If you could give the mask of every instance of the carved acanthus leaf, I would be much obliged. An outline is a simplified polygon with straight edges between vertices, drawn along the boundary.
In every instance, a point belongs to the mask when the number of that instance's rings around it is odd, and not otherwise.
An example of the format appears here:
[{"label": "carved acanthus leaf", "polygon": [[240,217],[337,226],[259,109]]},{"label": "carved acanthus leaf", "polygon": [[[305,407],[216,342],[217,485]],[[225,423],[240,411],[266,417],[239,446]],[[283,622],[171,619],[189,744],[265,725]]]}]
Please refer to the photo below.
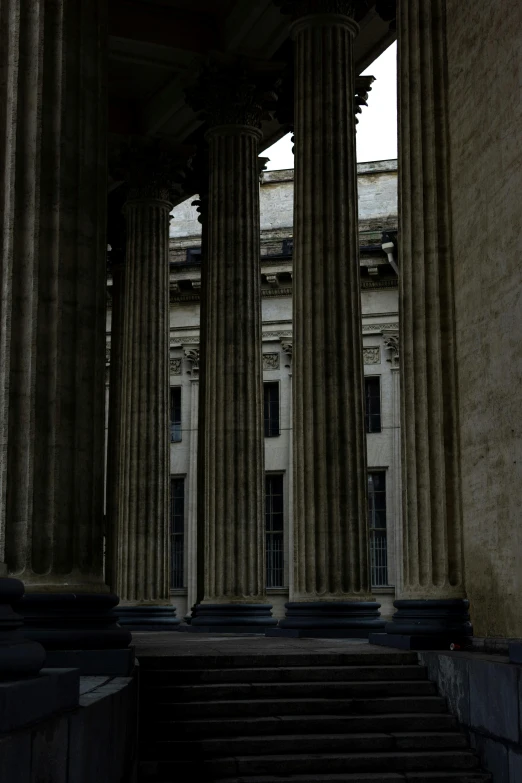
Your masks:
[{"label": "carved acanthus leaf", "polygon": [[380,364],[380,347],[364,347],[363,350],[363,356],[364,364]]},{"label": "carved acanthus leaf", "polygon": [[200,352],[199,348],[187,348],[184,352],[186,358],[190,365],[190,372],[195,374],[199,372],[199,364]]},{"label": "carved acanthus leaf", "polygon": [[280,357],[279,353],[273,352],[275,353],[263,353],[262,360],[263,370],[274,370],[279,369],[280,363]]}]

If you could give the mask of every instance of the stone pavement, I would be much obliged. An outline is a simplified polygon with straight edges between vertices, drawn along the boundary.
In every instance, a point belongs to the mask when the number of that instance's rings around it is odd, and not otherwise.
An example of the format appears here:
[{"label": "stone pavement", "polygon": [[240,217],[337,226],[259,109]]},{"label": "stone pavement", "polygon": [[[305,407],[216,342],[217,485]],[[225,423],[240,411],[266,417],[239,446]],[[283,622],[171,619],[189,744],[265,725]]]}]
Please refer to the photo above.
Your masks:
[{"label": "stone pavement", "polygon": [[137,657],[150,656],[186,656],[190,655],[205,656],[219,656],[259,654],[274,655],[296,654],[311,655],[315,654],[364,653],[383,653],[396,654],[397,650],[369,645],[366,639],[314,639],[274,638],[251,634],[190,634],[175,632],[135,632],[132,637]]}]

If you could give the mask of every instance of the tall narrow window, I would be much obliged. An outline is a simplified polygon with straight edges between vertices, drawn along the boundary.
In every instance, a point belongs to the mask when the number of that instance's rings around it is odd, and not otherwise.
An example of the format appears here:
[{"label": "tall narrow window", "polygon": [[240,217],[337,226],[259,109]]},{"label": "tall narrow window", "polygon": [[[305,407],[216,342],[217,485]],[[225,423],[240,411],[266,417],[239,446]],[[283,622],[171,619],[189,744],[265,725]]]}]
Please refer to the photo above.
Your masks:
[{"label": "tall narrow window", "polygon": [[184,478],[171,478],[170,517],[171,553],[171,588],[176,589],[184,588]]},{"label": "tall narrow window", "polygon": [[265,437],[280,436],[279,390],[279,382],[264,382],[264,433]]},{"label": "tall narrow window", "polygon": [[369,376],[364,378],[365,384],[365,428],[367,433],[372,433],[381,432],[381,405],[380,380],[380,376]]},{"label": "tall narrow window", "polygon": [[388,586],[387,557],[386,499],[386,471],[373,471],[368,474],[368,506],[370,541],[370,554],[372,587]]},{"label": "tall narrow window", "polygon": [[181,417],[181,386],[171,387],[170,392],[170,442],[179,442],[182,440]]},{"label": "tall narrow window", "polygon": [[265,478],[265,517],[266,539],[266,587],[284,587],[284,522],[283,499],[283,474],[268,474]]}]

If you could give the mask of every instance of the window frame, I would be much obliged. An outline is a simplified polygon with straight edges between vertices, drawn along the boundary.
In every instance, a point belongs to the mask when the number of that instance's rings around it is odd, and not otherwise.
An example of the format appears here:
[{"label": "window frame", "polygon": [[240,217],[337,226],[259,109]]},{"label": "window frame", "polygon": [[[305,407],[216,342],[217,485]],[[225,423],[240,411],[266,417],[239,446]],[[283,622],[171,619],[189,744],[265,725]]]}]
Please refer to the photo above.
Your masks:
[{"label": "window frame", "polygon": [[[269,380],[267,381],[263,381],[263,412],[264,434],[265,438],[279,437],[281,434],[281,385],[279,380]],[[266,396],[266,390],[268,386],[277,387],[277,432],[271,430],[269,425],[267,430],[267,420],[269,423],[273,420],[270,415],[267,419],[266,412],[267,401]],[[271,404],[269,400],[269,405]]]},{"label": "window frame", "polygon": [[[183,399],[182,384],[170,386],[170,397],[169,401],[170,405],[170,411],[169,415],[170,421],[169,427],[170,443],[177,443],[182,442],[182,405]],[[179,388],[179,420],[177,421],[173,420],[173,413],[174,407],[173,402],[174,392],[178,390]],[[175,436],[179,433],[179,437]]]},{"label": "window frame", "polygon": [[[389,587],[388,536],[388,493],[387,468],[371,467],[367,468],[367,483],[368,495],[367,508],[368,532],[370,555],[370,576],[372,589],[376,589]],[[370,478],[378,473],[383,479],[383,489],[373,491],[373,514],[377,511],[384,515],[384,520],[378,520],[382,523],[378,527],[372,523],[371,517],[372,511],[372,505],[370,489]],[[384,502],[382,507],[377,508],[375,501],[376,492],[380,494]]]},{"label": "window frame", "polygon": [[[377,434],[382,432],[382,389],[381,374],[372,374],[370,375],[364,375],[364,408],[365,430],[365,434]],[[368,395],[367,388],[369,385],[368,381],[373,381],[377,379],[379,390],[379,395]],[[369,399],[378,399],[378,414],[372,413],[369,409]],[[375,417],[378,416],[379,424],[378,429],[373,429],[371,426],[371,417]]]},{"label": "window frame", "polygon": [[[169,590],[178,592],[186,590],[185,578],[186,572],[186,551],[185,553],[186,518],[185,489],[186,475],[170,475],[169,502],[169,542],[170,546],[169,561]],[[176,530],[174,520],[177,515],[174,513],[174,503],[175,499],[174,490],[175,483],[181,484],[183,490],[181,499],[183,506],[181,518],[181,530]],[[174,559],[177,552],[181,562],[181,576],[179,580],[180,584],[175,582],[175,576],[178,570],[174,568]],[[180,545],[176,545],[176,541],[180,541]]]},{"label": "window frame", "polygon": [[[265,567],[265,579],[266,589],[280,590],[285,588],[285,570],[286,562],[285,539],[285,523],[286,519],[285,506],[286,499],[285,492],[285,471],[266,471],[265,475],[264,496],[264,527],[266,560]],[[281,512],[275,512],[281,521],[280,529],[274,529],[273,523],[269,528],[268,520],[274,517],[273,509],[268,509],[268,498],[280,497]],[[274,479],[280,479],[280,493],[268,493],[269,484]],[[276,546],[269,545],[269,542],[279,544]],[[279,557],[277,566],[272,565]],[[279,573],[279,580],[275,577]]]}]

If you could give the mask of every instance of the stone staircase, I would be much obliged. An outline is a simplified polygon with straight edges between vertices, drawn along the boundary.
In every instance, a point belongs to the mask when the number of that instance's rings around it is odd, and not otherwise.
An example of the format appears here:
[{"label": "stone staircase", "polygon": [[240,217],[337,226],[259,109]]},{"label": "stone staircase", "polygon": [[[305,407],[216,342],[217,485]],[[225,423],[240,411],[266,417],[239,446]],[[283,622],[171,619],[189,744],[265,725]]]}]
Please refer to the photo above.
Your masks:
[{"label": "stone staircase", "polygon": [[140,783],[314,783],[318,781],[356,783],[489,783],[491,777],[478,769],[478,761],[454,718],[448,713],[446,701],[440,696],[413,652],[374,652],[371,648],[366,653],[257,655],[141,658],[140,667]]}]

